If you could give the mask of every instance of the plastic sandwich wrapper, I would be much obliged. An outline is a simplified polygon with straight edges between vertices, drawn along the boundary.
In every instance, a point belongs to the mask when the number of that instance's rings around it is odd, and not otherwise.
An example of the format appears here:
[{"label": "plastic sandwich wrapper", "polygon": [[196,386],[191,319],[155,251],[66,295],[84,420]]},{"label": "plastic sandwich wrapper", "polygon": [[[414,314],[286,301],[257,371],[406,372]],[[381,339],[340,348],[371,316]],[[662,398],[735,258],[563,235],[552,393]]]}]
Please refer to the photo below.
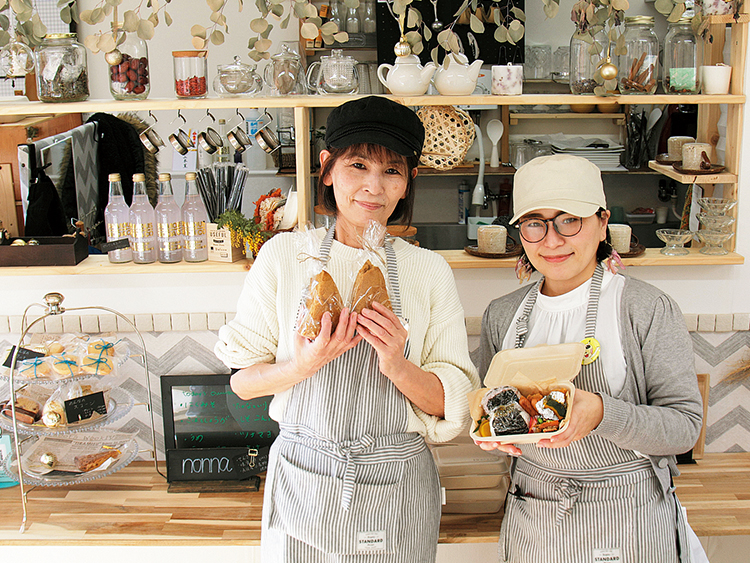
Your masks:
[{"label": "plastic sandwich wrapper", "polygon": [[[500,351],[492,359],[485,378],[486,387],[469,393],[468,398],[472,422],[469,429],[470,437],[477,442],[490,441],[508,444],[522,444],[535,443],[562,433],[570,416],[575,394],[575,387],[571,381],[579,374],[585,349],[584,344],[577,342],[554,345],[543,345],[527,348],[517,348]],[[504,386],[514,386],[524,397],[537,392],[544,395],[553,390],[567,390],[567,413],[561,422],[560,429],[554,432],[548,432],[482,437],[474,432],[478,421],[485,413],[481,403],[484,396],[490,389]]]}]

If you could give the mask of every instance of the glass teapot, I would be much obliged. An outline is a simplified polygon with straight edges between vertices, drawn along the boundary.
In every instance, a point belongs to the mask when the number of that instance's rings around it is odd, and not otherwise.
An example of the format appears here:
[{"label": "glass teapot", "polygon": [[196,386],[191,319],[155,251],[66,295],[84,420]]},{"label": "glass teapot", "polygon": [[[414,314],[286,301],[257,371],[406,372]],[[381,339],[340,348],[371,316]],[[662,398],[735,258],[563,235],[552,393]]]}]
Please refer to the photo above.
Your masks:
[{"label": "glass teapot", "polygon": [[343,55],[343,49],[332,49],[330,56],[323,56],[320,61],[316,61],[310,64],[307,73],[307,84],[311,92],[321,94],[356,94],[359,88],[356,66],[357,60],[350,56]]},{"label": "glass teapot", "polygon": [[231,96],[245,94],[256,95],[263,89],[263,82],[261,78],[255,71],[255,65],[250,65],[242,63],[239,56],[235,56],[233,63],[222,65],[217,65],[217,74],[214,80],[213,85],[215,92],[221,96]]},{"label": "glass teapot", "polygon": [[286,43],[282,43],[280,52],[271,56],[271,60],[264,70],[264,78],[266,83],[271,89],[271,93],[275,95],[286,95],[303,93],[304,86],[300,84],[301,71],[302,67],[299,55],[291,48]]}]

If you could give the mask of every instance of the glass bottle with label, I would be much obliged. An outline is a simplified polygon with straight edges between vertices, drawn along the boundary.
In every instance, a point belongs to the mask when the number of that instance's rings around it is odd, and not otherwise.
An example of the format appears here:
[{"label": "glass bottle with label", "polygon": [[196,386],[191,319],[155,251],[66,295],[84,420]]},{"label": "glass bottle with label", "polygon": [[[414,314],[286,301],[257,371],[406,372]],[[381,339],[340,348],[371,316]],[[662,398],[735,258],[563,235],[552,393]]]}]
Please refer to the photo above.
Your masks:
[{"label": "glass bottle with label", "polygon": [[670,23],[664,41],[663,86],[665,93],[680,94],[697,94],[700,90],[700,83],[698,73],[698,66],[701,59],[699,51],[699,45],[696,37],[692,29],[691,17],[683,17],[676,22]]},{"label": "glass bottle with label", "polygon": [[659,41],[654,31],[654,16],[630,16],[625,18],[624,44],[627,51],[620,59],[618,85],[621,94],[653,94],[657,88]]},{"label": "glass bottle with label", "polygon": [[226,119],[218,119],[218,132],[220,137],[222,141],[222,145],[217,148],[216,155],[216,162],[230,162],[230,146],[228,141],[226,137]]},{"label": "glass bottle with label", "polygon": [[131,245],[133,252],[133,263],[151,263],[156,261],[157,254],[156,249],[155,212],[149,200],[146,190],[145,175],[137,172],[133,176],[134,192],[133,199],[130,209],[131,237]]},{"label": "glass bottle with label", "polygon": [[197,189],[195,172],[188,172],[185,177],[186,181],[186,194],[182,209],[182,217],[184,241],[183,257],[185,261],[192,262],[204,261],[208,259],[207,225],[208,217],[206,209]]},{"label": "glass bottle with label", "polygon": [[167,173],[160,173],[158,177],[159,189],[158,201],[155,211],[157,230],[158,261],[165,263],[180,262],[182,258],[181,211],[174,198],[171,182],[171,175]]},{"label": "glass bottle with label", "polygon": [[[129,207],[125,201],[121,181],[121,177],[119,173],[113,173],[108,175],[109,187],[108,201],[105,211],[105,218],[106,238],[107,242],[111,242],[124,239],[129,239],[130,229],[130,211]],[[130,246],[108,252],[109,261],[113,263],[123,263],[132,261],[132,252]]]}]

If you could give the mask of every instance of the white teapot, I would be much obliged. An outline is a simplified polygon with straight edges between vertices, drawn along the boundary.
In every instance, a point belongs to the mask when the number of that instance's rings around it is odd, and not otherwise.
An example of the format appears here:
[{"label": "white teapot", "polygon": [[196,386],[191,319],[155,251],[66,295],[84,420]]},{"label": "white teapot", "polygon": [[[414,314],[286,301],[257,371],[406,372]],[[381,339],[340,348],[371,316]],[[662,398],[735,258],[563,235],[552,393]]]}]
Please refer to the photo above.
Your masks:
[{"label": "white teapot", "polygon": [[[394,65],[386,64],[381,64],[378,69],[377,74],[380,81],[393,95],[416,96],[425,94],[427,90],[436,67],[433,62],[429,62],[422,68],[419,58],[415,55],[398,56]],[[387,70],[387,77],[384,75]]]},{"label": "white teapot", "polygon": [[435,87],[441,95],[452,95],[456,96],[465,95],[469,95],[474,92],[483,61],[478,59],[469,65],[468,59],[464,54],[458,53],[449,53],[446,56],[442,65],[438,67],[433,80]]}]

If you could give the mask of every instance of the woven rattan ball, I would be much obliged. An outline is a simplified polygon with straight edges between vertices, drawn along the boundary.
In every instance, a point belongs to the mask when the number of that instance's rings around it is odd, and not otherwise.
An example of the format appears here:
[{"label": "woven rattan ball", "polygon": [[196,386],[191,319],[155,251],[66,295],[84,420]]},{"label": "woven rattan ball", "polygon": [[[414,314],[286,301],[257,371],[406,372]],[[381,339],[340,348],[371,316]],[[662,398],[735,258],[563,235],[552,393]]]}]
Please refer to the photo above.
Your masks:
[{"label": "woven rattan ball", "polygon": [[427,106],[419,108],[416,112],[425,127],[425,138],[420,163],[438,170],[449,170],[462,163],[475,138],[474,123],[466,112],[453,106]]}]

